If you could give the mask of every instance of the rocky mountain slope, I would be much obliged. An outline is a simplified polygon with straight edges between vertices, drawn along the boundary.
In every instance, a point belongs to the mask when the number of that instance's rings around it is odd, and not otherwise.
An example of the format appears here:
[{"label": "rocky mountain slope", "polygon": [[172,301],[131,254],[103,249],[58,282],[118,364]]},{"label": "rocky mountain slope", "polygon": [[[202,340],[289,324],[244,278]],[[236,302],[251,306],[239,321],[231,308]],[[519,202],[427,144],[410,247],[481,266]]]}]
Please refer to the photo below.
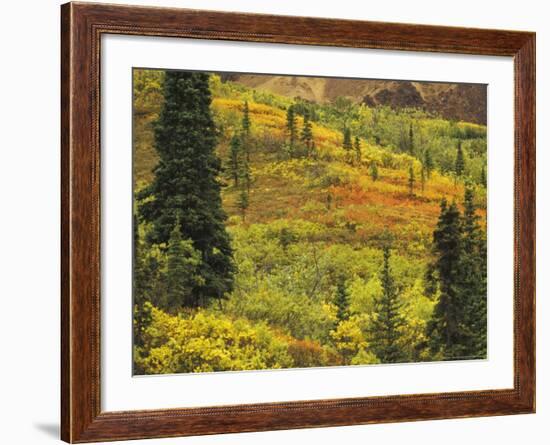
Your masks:
[{"label": "rocky mountain slope", "polygon": [[444,118],[482,124],[486,125],[487,93],[486,85],[480,84],[468,84],[378,80],[343,79],[293,76],[274,76],[247,74],[225,74],[224,78],[251,88],[268,91],[273,93],[291,97],[300,97],[304,99],[319,102],[332,102],[338,97],[348,97],[358,103],[364,103],[370,106],[381,105],[388,105],[395,109],[409,107],[420,108],[440,115]]}]

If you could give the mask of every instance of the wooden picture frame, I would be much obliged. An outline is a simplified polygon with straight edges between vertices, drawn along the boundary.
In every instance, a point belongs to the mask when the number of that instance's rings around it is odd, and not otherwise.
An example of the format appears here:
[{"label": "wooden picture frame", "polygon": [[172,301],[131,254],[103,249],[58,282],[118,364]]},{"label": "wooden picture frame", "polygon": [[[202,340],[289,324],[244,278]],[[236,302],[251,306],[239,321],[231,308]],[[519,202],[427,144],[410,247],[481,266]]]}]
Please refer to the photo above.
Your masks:
[{"label": "wooden picture frame", "polygon": [[[70,443],[314,427],[527,413],[535,412],[535,33],[279,16],[69,2],[61,7],[61,111],[62,178],[61,306],[61,438]],[[120,412],[102,412],[100,402],[100,100],[100,71],[101,37],[105,34],[177,37],[361,48],[506,56],[514,57],[515,97],[514,332],[514,389],[432,394],[425,394],[209,407]]]}]

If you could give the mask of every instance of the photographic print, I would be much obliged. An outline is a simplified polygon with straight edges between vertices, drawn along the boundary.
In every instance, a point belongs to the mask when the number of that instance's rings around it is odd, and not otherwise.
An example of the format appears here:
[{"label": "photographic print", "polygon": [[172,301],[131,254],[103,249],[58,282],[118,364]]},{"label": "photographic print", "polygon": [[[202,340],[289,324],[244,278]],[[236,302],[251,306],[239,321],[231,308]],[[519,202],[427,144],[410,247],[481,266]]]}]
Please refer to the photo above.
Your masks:
[{"label": "photographic print", "polygon": [[133,375],[146,375],[486,359],[487,355],[487,90],[486,85],[396,80],[334,78],[133,68]]}]

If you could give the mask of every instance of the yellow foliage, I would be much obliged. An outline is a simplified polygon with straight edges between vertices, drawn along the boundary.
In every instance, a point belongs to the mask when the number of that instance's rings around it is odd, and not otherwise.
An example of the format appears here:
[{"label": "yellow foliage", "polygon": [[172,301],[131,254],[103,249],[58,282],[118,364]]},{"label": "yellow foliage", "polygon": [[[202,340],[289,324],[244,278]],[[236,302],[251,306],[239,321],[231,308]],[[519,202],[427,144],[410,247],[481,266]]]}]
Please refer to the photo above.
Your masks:
[{"label": "yellow foliage", "polygon": [[233,370],[272,369],[292,366],[292,360],[287,351],[287,343],[278,337],[268,328],[260,324],[252,325],[246,320],[232,320],[219,314],[215,315],[201,310],[193,314],[173,316],[156,308],[151,307],[152,320],[144,333],[145,347],[138,349],[135,360],[137,367],[144,374],[224,371]]},{"label": "yellow foliage", "polygon": [[[451,175],[457,138],[463,138],[466,161],[476,149],[479,155],[476,174],[481,170],[486,140],[486,126],[397,113],[387,108],[360,107],[350,122],[353,135],[360,135],[361,157],[342,149],[342,123],[323,116],[311,121],[315,151],[295,154],[285,150],[288,139],[286,108],[297,100],[248,89],[211,75],[210,81],[213,115],[219,134],[217,151],[223,165],[228,157],[229,139],[241,130],[244,101],[248,102],[251,125],[250,151],[251,190],[245,223],[235,203],[240,190],[222,175],[222,198],[236,264],[235,290],[218,306],[171,315],[151,306],[152,320],[144,330],[144,345],[135,350],[136,368],[145,374],[239,370],[378,363],[376,356],[370,351],[367,334],[375,299],[383,292],[378,276],[382,259],[379,247],[380,235],[389,229],[395,237],[393,269],[404,305],[402,311],[406,321],[400,344],[412,362],[431,358],[422,346],[426,341],[426,326],[437,298],[424,295],[423,278],[431,253],[432,234],[439,215],[441,198],[461,203],[464,195],[463,180],[455,181]],[[161,106],[162,75],[136,70],[134,87],[136,94],[134,121],[135,174],[138,189],[150,182],[157,157],[154,148],[153,125]],[[346,276],[350,318],[338,323],[335,308],[330,298],[335,277]],[[437,165],[421,190],[421,152],[433,142],[438,151]],[[408,123],[404,126],[405,119],[414,120],[416,158],[405,152],[394,140],[400,132],[408,136]],[[483,230],[486,219],[486,189],[478,185],[475,193]],[[409,169],[411,165],[415,176],[413,194],[409,190]],[[377,134],[372,132],[383,117],[386,127]],[[299,139],[303,121],[301,114],[297,119],[297,135]],[[374,180],[370,168],[377,165],[378,179]],[[159,246],[151,249],[151,256],[160,256]],[[142,240],[148,227],[139,227]]]}]

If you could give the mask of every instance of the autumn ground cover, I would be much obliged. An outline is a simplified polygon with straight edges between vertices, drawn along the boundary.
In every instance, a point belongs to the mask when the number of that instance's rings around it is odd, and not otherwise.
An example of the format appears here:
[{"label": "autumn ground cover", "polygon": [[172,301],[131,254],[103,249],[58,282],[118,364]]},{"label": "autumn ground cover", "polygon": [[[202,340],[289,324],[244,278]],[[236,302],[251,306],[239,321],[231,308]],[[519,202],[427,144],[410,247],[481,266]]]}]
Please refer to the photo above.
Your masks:
[{"label": "autumn ground cover", "polygon": [[[201,260],[192,241],[186,244],[185,233],[162,244],[146,241],[155,223],[140,217],[141,193],[155,180],[155,167],[159,161],[154,130],[166,100],[163,71],[135,70],[134,75],[134,157],[136,244],[134,343],[134,372],[142,374],[241,370],[405,362],[484,357],[486,339],[482,324],[469,313],[487,310],[480,302],[463,302],[469,323],[467,333],[456,334],[457,348],[441,340],[449,311],[444,307],[452,291],[445,279],[442,258],[446,258],[436,231],[452,233],[450,208],[456,203],[464,247],[469,241],[468,232],[479,246],[486,230],[486,127],[472,123],[449,121],[420,110],[364,106],[343,99],[333,104],[319,104],[251,89],[211,74],[208,78],[208,92],[211,96],[210,112],[215,124],[215,154],[222,164],[216,179],[221,186],[221,203],[227,219],[223,222],[230,239],[234,268],[231,289],[219,298],[195,304],[174,304],[170,285],[184,287],[170,270],[178,265],[173,255],[184,259],[178,273],[192,275],[196,283],[202,279],[197,265]],[[472,265],[457,253],[456,264],[463,270],[470,266],[483,275],[479,261]],[[346,147],[346,130],[352,138]],[[178,242],[178,251],[170,244]]]}]

